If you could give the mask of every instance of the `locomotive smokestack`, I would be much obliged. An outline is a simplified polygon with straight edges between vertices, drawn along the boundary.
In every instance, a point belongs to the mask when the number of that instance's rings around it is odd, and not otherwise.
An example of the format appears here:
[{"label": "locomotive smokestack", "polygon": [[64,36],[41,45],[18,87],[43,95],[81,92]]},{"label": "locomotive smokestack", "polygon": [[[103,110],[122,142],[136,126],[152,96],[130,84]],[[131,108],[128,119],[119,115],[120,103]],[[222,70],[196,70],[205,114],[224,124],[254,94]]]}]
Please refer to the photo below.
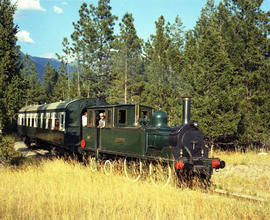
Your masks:
[{"label": "locomotive smokestack", "polygon": [[182,97],[183,103],[182,119],[182,123],[183,125],[191,123],[190,122],[190,109],[191,97]]}]

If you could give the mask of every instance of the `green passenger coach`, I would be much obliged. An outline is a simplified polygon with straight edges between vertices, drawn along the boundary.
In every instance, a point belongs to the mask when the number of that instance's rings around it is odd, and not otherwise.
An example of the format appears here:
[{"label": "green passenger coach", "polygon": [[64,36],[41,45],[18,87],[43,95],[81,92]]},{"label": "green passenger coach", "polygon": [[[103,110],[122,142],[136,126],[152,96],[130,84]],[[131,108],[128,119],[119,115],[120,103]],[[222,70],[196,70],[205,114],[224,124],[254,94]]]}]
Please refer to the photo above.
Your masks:
[{"label": "green passenger coach", "polygon": [[32,141],[36,141],[46,143],[52,147],[57,147],[64,148],[73,152],[76,152],[80,144],[81,136],[81,112],[87,108],[91,106],[102,105],[107,104],[97,99],[81,99],[75,100],[62,102],[58,102],[50,104],[39,105],[31,106],[27,106],[20,109],[18,116],[18,133],[24,138],[26,143],[28,144]]}]

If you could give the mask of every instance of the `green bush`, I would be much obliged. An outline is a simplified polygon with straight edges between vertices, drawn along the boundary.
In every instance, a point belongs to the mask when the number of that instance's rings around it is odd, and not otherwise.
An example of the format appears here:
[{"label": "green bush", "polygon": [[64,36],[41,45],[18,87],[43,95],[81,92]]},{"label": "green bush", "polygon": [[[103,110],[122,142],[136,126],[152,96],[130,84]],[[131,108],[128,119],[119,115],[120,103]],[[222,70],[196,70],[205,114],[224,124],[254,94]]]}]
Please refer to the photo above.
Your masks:
[{"label": "green bush", "polygon": [[14,147],[13,147],[16,140],[16,138],[11,136],[8,136],[4,137],[0,136],[0,162],[3,164],[11,164],[12,162],[13,161],[19,158],[23,158],[22,154],[19,152],[15,151]]}]

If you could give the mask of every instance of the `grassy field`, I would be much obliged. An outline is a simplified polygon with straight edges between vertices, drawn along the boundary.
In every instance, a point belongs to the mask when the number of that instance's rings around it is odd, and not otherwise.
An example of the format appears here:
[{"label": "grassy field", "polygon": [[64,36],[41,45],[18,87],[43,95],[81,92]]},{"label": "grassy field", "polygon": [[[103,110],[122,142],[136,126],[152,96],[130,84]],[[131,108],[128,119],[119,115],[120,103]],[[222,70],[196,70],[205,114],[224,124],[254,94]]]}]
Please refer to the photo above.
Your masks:
[{"label": "grassy field", "polygon": [[[0,219],[7,219],[270,219],[270,203],[256,202],[241,200],[203,193],[199,190],[193,190],[176,187],[173,182],[163,189],[154,186],[147,177],[133,184],[124,176],[122,171],[115,170],[111,176],[106,176],[103,171],[92,172],[89,167],[74,161],[65,161],[61,159],[43,161],[39,164],[26,166],[17,168],[13,167],[0,167]],[[214,184],[219,188],[246,193],[263,197],[270,201],[270,154],[260,155],[250,151],[248,154],[215,152],[213,156],[218,156],[227,162],[227,167],[219,173],[215,172],[212,179]]]},{"label": "grassy field", "polygon": [[219,188],[232,192],[236,192],[259,197],[270,201],[270,153],[267,154],[259,153],[251,151],[246,153],[234,152],[229,153],[227,152],[217,152],[213,155],[219,157],[226,161],[227,164],[225,169],[218,172],[214,173],[212,180],[217,186]]}]

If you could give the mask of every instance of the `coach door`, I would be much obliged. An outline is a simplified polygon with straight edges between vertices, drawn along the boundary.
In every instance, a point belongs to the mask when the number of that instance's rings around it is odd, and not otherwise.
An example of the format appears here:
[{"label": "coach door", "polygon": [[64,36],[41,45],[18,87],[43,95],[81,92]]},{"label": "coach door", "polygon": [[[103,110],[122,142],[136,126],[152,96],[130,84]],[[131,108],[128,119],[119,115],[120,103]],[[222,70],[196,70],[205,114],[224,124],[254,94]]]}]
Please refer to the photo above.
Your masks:
[{"label": "coach door", "polygon": [[[96,140],[95,135],[96,137],[95,119],[95,111],[91,109],[88,109],[82,113],[82,138],[85,142],[85,149],[91,150],[95,150],[96,146]],[[86,117],[87,118],[86,123],[84,117]]]}]

